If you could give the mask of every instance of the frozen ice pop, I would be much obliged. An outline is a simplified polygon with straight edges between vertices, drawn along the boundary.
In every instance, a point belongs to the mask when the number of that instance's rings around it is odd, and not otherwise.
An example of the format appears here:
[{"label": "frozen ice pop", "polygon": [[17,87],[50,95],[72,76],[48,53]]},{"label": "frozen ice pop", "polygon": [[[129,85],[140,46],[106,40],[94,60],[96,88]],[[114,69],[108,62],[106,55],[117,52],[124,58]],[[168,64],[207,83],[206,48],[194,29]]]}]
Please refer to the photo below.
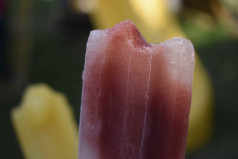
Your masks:
[{"label": "frozen ice pop", "polygon": [[190,41],[182,38],[176,38],[157,44],[148,44],[143,38],[133,23],[127,20],[116,25],[112,29],[92,31],[88,39],[83,77],[83,87],[80,126],[79,159],[184,159],[191,99],[194,64],[194,48]]}]

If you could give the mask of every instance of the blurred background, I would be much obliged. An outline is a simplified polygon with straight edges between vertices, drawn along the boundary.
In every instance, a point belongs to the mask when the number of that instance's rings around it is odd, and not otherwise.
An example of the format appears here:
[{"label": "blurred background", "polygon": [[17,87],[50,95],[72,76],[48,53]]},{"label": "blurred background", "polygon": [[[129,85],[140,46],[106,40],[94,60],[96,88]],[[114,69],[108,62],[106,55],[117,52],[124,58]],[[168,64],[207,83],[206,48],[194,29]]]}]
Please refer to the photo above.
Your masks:
[{"label": "blurred background", "polygon": [[[205,101],[209,101],[206,107],[211,109],[206,118],[203,112],[199,114],[197,121],[202,121],[202,124],[210,123],[208,135],[202,143],[188,151],[186,159],[238,159],[238,94],[237,90],[238,76],[238,0],[148,0],[147,2],[142,0],[123,0],[119,1],[97,0],[0,0],[0,159],[7,159],[11,158],[18,159],[22,159],[23,155],[13,127],[10,115],[11,110],[20,103],[24,90],[28,85],[36,83],[46,83],[54,89],[65,94],[69,102],[73,109],[75,119],[78,123],[81,99],[82,77],[86,44],[89,33],[91,29],[102,29],[111,27],[120,21],[127,19],[131,19],[138,27],[142,34],[150,42],[155,43],[176,36],[185,36],[192,41],[198,56],[204,65],[200,66],[205,70],[205,75],[197,75],[198,77],[203,76],[209,81],[206,87],[210,93],[204,97]],[[201,93],[194,97],[196,101],[200,102],[200,97],[205,93]],[[201,125],[201,129],[197,129],[197,134],[203,131]],[[196,135],[191,138],[196,139]]]}]

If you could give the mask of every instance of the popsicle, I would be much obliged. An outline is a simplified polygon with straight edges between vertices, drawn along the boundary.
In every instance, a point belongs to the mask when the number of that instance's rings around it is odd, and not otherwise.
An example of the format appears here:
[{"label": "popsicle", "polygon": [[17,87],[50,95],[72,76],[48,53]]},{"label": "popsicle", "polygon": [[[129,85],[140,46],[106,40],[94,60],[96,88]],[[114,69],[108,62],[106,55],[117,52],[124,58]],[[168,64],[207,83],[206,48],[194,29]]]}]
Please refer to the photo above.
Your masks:
[{"label": "popsicle", "polygon": [[83,86],[80,125],[79,159],[184,159],[191,99],[194,64],[194,48],[190,41],[182,38],[176,38],[157,44],[148,44],[141,35],[133,23],[127,20],[116,25],[112,29],[92,31],[88,39],[83,77]]},{"label": "popsicle", "polygon": [[78,136],[76,122],[75,122],[71,108],[65,96],[61,93],[55,91],[48,86],[44,84],[36,84],[28,87],[25,92],[20,106],[14,109],[11,113],[12,121],[21,147],[23,152],[24,157],[27,159],[78,159]]}]

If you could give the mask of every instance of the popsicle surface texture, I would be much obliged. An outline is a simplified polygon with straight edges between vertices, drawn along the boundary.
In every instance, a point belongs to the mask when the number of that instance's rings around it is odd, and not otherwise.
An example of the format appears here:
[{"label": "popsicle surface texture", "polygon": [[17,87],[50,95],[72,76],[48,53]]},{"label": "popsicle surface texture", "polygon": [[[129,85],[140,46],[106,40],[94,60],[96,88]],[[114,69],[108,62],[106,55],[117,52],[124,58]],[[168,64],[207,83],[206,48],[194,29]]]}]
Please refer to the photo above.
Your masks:
[{"label": "popsicle surface texture", "polygon": [[87,45],[85,64],[83,75],[83,86],[80,127],[79,159],[184,159],[191,99],[194,64],[194,48],[190,41],[182,38],[175,38],[155,45],[147,43],[131,21],[125,21],[115,25],[112,29],[91,31]]}]

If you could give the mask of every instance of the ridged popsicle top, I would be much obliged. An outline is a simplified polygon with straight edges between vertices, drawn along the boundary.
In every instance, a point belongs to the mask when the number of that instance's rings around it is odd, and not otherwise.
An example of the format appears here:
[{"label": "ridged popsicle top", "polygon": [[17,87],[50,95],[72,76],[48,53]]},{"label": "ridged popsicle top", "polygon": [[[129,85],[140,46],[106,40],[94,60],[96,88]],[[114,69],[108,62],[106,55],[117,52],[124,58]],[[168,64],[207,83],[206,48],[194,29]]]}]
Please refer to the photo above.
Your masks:
[{"label": "ridged popsicle top", "polygon": [[[169,70],[172,79],[175,75],[176,69],[180,69],[180,73],[181,72],[185,72],[184,73],[184,78],[181,79],[185,84],[190,83],[192,86],[192,81],[185,77],[190,77],[193,72],[194,68],[194,63],[195,59],[194,48],[192,44],[189,40],[183,38],[177,37],[155,44],[150,44],[145,40],[131,20],[127,20],[115,25],[113,28],[104,30],[94,30],[90,32],[89,39],[87,45],[87,53],[86,58],[89,60],[94,60],[97,56],[92,54],[100,53],[100,52],[110,47],[107,47],[113,45],[117,46],[121,46],[129,48],[140,54],[148,54],[148,56],[152,55],[161,54],[161,58],[165,58],[165,61],[171,61],[165,64],[171,65],[171,67],[166,67],[171,70]],[[175,68],[174,65],[180,66]],[[185,71],[181,71],[181,69],[185,70]]]}]

